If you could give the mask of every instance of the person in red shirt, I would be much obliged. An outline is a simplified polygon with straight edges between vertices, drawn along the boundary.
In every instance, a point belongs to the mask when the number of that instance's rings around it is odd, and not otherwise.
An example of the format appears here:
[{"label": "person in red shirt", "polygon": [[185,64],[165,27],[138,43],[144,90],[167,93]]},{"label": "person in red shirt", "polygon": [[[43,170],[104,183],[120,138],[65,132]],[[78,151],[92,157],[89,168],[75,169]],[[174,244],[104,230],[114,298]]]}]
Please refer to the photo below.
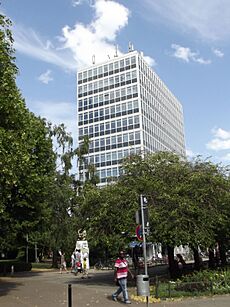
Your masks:
[{"label": "person in red shirt", "polygon": [[128,274],[129,272],[131,276],[133,279],[133,275],[131,272],[128,267],[128,263],[126,259],[125,260],[125,255],[124,251],[120,251],[119,254],[119,256],[115,263],[114,279],[115,281],[119,286],[119,287],[116,292],[112,295],[112,299],[117,302],[117,298],[120,293],[124,294],[123,295],[125,305],[126,304],[131,304],[130,300],[129,302],[127,287],[127,280]]}]

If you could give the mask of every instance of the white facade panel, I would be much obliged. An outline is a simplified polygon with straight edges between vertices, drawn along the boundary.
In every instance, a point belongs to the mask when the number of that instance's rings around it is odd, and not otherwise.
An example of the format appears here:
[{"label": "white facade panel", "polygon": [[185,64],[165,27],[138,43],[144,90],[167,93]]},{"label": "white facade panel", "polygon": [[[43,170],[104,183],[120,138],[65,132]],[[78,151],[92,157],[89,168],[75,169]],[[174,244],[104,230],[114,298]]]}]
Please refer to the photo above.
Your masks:
[{"label": "white facade panel", "polygon": [[100,183],[104,184],[113,178],[118,177],[121,170],[120,166],[123,158],[131,154],[152,152],[157,151],[173,151],[182,156],[186,155],[185,154],[183,114],[182,107],[180,103],[169,90],[156,74],[146,63],[143,58],[136,50],[120,57],[116,57],[102,64],[94,65],[78,72],[78,124],[79,146],[81,143],[84,135],[88,135],[90,139],[90,147],[88,156],[86,158],[86,164],[80,167],[79,173],[84,181],[85,171],[89,163],[95,165],[100,179]]}]

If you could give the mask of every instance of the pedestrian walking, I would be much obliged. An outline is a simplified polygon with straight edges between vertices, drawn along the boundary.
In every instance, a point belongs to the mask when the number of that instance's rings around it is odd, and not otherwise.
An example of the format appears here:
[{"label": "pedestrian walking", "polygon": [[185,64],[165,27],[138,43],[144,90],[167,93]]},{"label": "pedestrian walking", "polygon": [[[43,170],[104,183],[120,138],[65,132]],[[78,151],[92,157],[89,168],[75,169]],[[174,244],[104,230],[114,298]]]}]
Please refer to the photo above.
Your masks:
[{"label": "pedestrian walking", "polygon": [[74,251],[71,256],[71,272],[73,272],[75,268],[76,258],[76,256],[75,251]]},{"label": "pedestrian walking", "polygon": [[67,274],[68,270],[67,272],[67,267],[65,257],[65,252],[64,254],[61,250],[59,253],[61,257],[60,264],[60,272],[62,275],[62,270],[65,270]]},{"label": "pedestrian walking", "polygon": [[125,255],[124,251],[120,251],[119,254],[119,256],[115,263],[114,280],[119,287],[115,293],[113,293],[112,298],[115,301],[117,301],[117,298],[121,292],[123,295],[124,303],[127,304],[131,304],[130,299],[129,301],[127,286],[127,280],[128,274],[129,272],[131,276],[133,279],[133,275],[131,272],[128,267],[128,263],[126,259],[125,260]]},{"label": "pedestrian walking", "polygon": [[82,278],[87,277],[88,278],[87,262],[87,258],[85,256],[83,259],[83,266],[82,264],[83,268],[83,273],[82,271],[83,275]]}]

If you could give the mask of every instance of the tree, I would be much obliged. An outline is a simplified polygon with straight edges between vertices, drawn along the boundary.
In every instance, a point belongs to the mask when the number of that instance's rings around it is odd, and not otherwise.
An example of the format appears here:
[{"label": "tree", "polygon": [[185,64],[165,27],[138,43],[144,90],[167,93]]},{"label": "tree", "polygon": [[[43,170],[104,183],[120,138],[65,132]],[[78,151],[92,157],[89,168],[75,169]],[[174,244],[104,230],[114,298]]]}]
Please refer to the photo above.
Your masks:
[{"label": "tree", "polygon": [[49,211],[48,205],[46,199],[48,193],[54,170],[54,155],[52,149],[52,143],[48,133],[48,129],[44,121],[27,110],[25,103],[16,85],[15,79],[18,71],[15,64],[14,51],[12,47],[13,41],[10,29],[11,23],[5,16],[0,15],[0,111],[1,115],[0,120],[0,167],[1,171],[0,182],[0,191],[1,195],[0,208],[0,221],[1,225],[0,236],[1,249],[5,250],[18,247],[23,243],[26,234],[36,232],[46,219],[48,215]]},{"label": "tree", "polygon": [[[100,189],[97,188],[93,185],[88,183],[84,187],[81,195],[79,195],[77,212],[76,214],[80,223],[79,228],[86,230],[91,252],[97,251],[97,257],[107,258],[116,255],[119,248],[120,247],[127,245],[127,237],[124,237],[124,233],[135,233],[135,212],[137,204],[137,200],[135,192],[128,190],[123,186],[118,184],[112,184]],[[104,252],[100,254],[99,250]]]},{"label": "tree", "polygon": [[[124,175],[121,179],[125,186],[135,190],[140,194],[145,194],[148,199],[150,215],[150,225],[154,225],[151,231],[151,241],[160,242],[168,246],[170,269],[173,276],[175,272],[173,250],[175,245],[190,245],[196,253],[197,246],[211,246],[215,241],[215,229],[217,221],[221,221],[220,203],[223,199],[224,187],[225,183],[216,166],[210,162],[202,161],[198,159],[192,163],[182,160],[173,153],[164,152],[160,152],[148,155],[144,159],[140,156],[135,156],[126,160],[124,164]],[[199,260],[196,258],[196,265]]]}]

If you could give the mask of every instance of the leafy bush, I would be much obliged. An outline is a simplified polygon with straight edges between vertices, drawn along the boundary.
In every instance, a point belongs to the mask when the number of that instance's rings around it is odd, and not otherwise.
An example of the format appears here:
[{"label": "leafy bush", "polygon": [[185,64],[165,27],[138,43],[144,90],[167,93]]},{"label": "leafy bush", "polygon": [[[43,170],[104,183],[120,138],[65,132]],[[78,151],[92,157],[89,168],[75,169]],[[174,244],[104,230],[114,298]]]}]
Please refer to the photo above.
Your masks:
[{"label": "leafy bush", "polygon": [[192,289],[200,291],[204,291],[210,288],[210,292],[211,291],[216,294],[226,293],[230,293],[230,271],[227,267],[226,269],[218,270],[212,271],[214,270],[206,270],[194,273],[193,274],[182,277],[178,284],[178,289],[180,289],[184,287],[186,288],[185,284],[187,283],[188,284],[187,288],[189,288],[189,284],[194,285],[190,288]]},{"label": "leafy bush", "polygon": [[14,266],[14,272],[30,271],[32,267],[31,263],[27,263],[18,261],[3,261],[1,262],[0,263],[0,273],[7,273],[11,272],[11,267]]},{"label": "leafy bush", "polygon": [[204,282],[188,282],[182,283],[184,282],[178,282],[175,287],[175,290],[178,291],[195,292],[203,292],[209,290],[210,290],[210,283]]}]

